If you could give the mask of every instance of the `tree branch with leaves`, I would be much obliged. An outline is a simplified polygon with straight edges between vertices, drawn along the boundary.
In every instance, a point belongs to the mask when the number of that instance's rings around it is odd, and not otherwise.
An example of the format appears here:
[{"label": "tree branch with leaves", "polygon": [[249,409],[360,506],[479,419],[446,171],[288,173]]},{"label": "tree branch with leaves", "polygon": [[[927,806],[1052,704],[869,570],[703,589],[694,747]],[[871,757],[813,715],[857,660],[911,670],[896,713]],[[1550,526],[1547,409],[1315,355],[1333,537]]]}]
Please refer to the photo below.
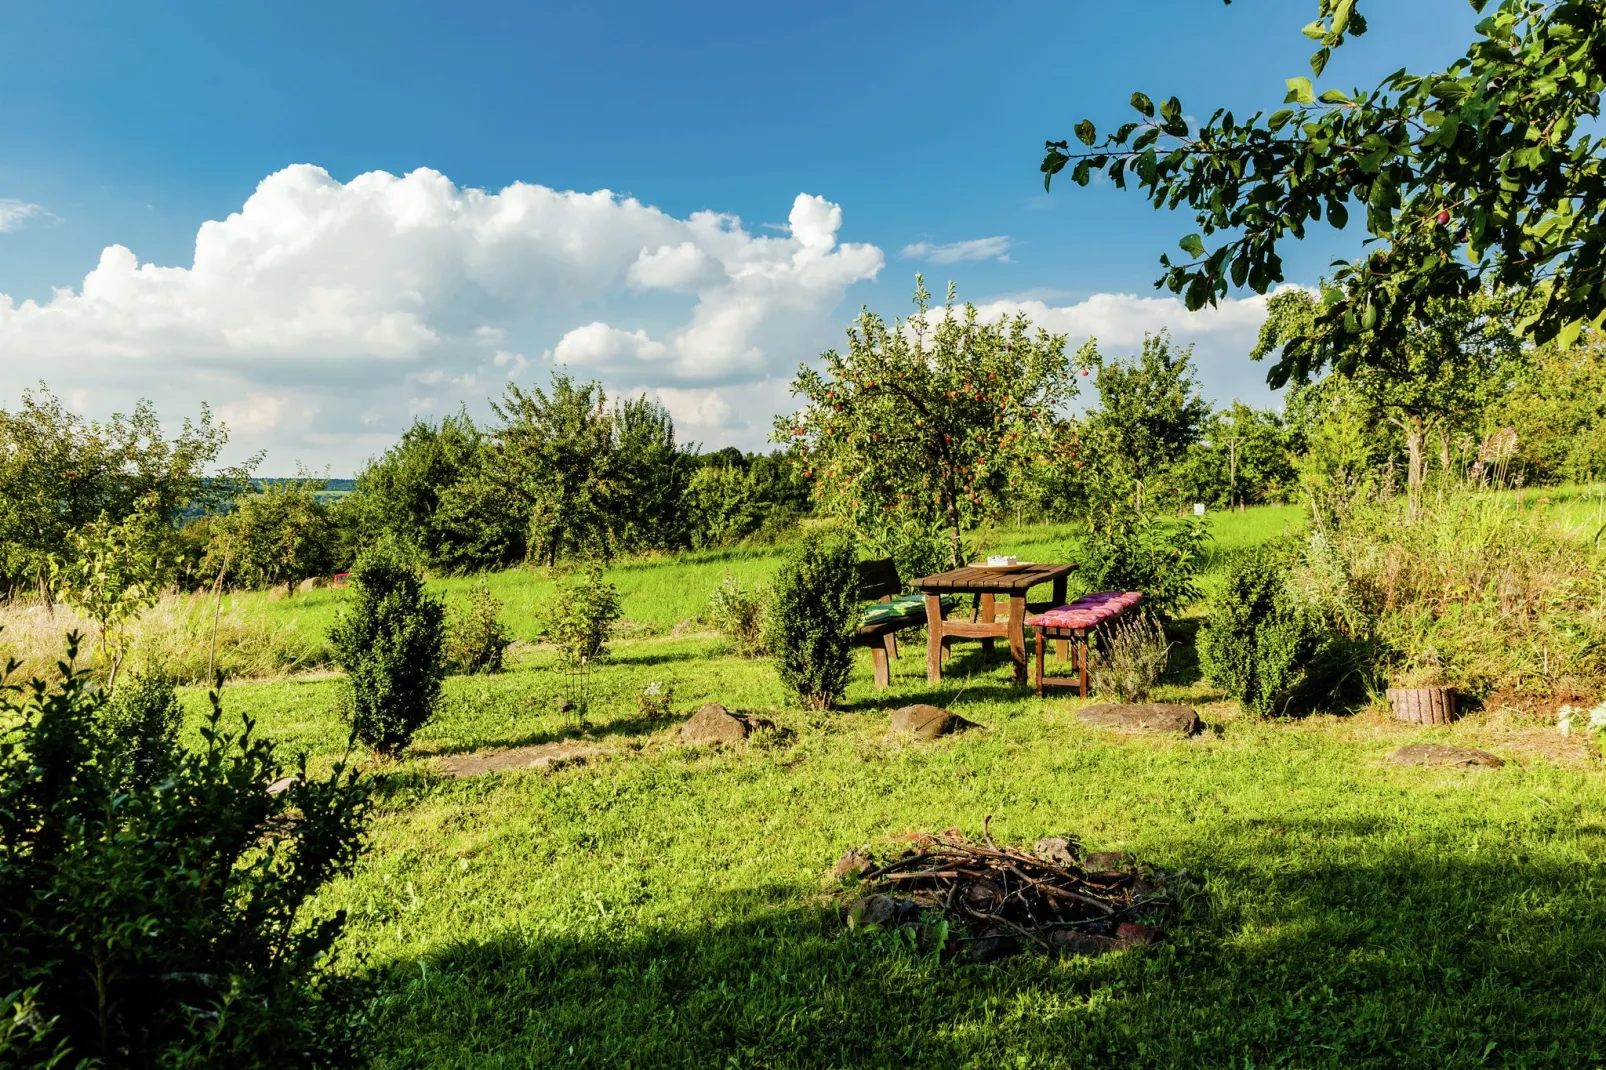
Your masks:
[{"label": "tree branch with leaves", "polygon": [[[1049,141],[1041,168],[1046,186],[1067,168],[1079,186],[1101,172],[1119,188],[1138,187],[1156,209],[1191,210],[1199,228],[1179,241],[1185,261],[1162,255],[1160,285],[1183,297],[1190,310],[1214,304],[1236,287],[1264,294],[1285,280],[1280,248],[1321,222],[1343,230],[1353,210],[1364,214],[1367,252],[1356,260],[1335,262],[1307,334],[1286,341],[1267,377],[1273,386],[1307,378],[1329,365],[1346,372],[1377,363],[1405,344],[1413,325],[1428,318],[1435,302],[1470,298],[1481,292],[1517,290],[1529,304],[1518,328],[1533,341],[1569,344],[1586,324],[1606,325],[1606,137],[1593,136],[1606,76],[1606,10],[1599,2],[1470,1],[1482,18],[1465,56],[1440,72],[1395,72],[1370,91],[1316,88],[1306,76],[1287,79],[1286,107],[1241,119],[1218,108],[1201,127],[1189,123],[1176,96],[1157,105],[1141,91],[1130,98],[1137,117],[1101,139],[1090,119],[1075,124],[1076,141]],[[1335,49],[1368,29],[1353,0],[1320,0],[1317,17],[1303,32],[1321,44],[1310,65],[1319,79]]]}]

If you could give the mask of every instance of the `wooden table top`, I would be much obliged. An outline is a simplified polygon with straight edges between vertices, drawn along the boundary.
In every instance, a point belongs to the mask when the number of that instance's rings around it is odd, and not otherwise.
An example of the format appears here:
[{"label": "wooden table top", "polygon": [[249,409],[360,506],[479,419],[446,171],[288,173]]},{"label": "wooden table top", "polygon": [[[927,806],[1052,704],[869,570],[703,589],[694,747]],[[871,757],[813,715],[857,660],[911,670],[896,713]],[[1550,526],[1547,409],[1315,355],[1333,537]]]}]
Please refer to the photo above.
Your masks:
[{"label": "wooden table top", "polygon": [[927,593],[989,593],[1024,594],[1032,587],[1064,578],[1077,569],[1076,564],[1033,564],[1024,568],[1008,571],[969,566],[911,580],[911,587]]}]

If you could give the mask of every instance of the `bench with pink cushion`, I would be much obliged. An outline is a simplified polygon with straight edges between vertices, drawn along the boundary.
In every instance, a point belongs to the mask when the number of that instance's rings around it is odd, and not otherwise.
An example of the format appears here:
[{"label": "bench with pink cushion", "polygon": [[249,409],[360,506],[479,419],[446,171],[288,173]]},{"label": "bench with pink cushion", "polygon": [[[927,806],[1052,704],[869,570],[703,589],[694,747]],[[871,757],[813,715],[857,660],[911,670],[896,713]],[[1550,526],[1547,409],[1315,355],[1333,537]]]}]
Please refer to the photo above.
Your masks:
[{"label": "bench with pink cushion", "polygon": [[[1024,624],[1036,629],[1036,691],[1041,698],[1045,685],[1077,686],[1081,697],[1087,697],[1088,679],[1089,636],[1095,629],[1112,621],[1139,605],[1143,599],[1140,592],[1110,591],[1087,595],[1067,605],[1054,608],[1025,619]],[[1047,639],[1069,639],[1073,641],[1078,674],[1077,678],[1059,677],[1045,677],[1045,647]]]}]

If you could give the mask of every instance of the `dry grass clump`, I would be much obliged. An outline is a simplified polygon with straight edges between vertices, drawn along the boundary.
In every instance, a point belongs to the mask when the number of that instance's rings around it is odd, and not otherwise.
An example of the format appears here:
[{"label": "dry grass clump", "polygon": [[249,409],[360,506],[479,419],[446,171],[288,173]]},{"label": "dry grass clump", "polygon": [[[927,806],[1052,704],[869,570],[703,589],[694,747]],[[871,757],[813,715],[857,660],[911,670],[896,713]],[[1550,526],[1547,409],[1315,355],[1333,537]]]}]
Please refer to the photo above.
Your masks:
[{"label": "dry grass clump", "polygon": [[[1527,500],[1519,494],[1448,485],[1426,501],[1414,519],[1400,503],[1380,503],[1359,510],[1329,538],[1332,546],[1356,603],[1377,621],[1377,636],[1393,656],[1392,676],[1409,684],[1449,684],[1484,693],[1502,688],[1532,694],[1572,691],[1592,693],[1606,687],[1606,556],[1594,541],[1582,538],[1542,500]],[[1311,548],[1323,549],[1318,537]]]},{"label": "dry grass clump", "polygon": [[[241,611],[226,598],[217,622],[215,666],[231,678],[265,678],[325,667],[332,664],[326,635],[310,633],[288,623]],[[158,664],[176,683],[205,684],[212,645],[214,601],[207,595],[175,594],[166,596],[132,624],[128,668]],[[63,605],[50,607],[37,603],[14,603],[0,607],[0,659],[15,658],[21,663],[20,676],[55,674],[55,667],[64,655],[66,634],[76,630],[85,639],[80,651],[80,665],[90,662],[95,654],[96,625]]]}]

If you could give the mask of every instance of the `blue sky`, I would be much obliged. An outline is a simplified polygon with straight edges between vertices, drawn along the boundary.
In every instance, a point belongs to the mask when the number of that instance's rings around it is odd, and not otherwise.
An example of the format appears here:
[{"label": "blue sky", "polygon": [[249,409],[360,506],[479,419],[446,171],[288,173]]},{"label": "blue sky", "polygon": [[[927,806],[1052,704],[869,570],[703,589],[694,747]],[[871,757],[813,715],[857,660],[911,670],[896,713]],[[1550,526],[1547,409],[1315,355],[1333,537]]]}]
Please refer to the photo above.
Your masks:
[{"label": "blue sky", "polygon": [[[1313,0],[1131,0],[1121,3],[892,5],[278,3],[274,5],[12,3],[0,49],[0,98],[7,116],[0,197],[0,406],[40,377],[91,416],[150,397],[174,420],[206,398],[232,422],[239,451],[266,447],[273,472],[301,462],[347,475],[419,413],[435,415],[464,403],[477,415],[507,375],[538,382],[555,359],[616,389],[657,391],[698,441],[759,446],[794,365],[835,341],[859,305],[902,314],[915,270],[999,311],[1023,307],[1079,342],[1094,330],[1115,354],[1160,324],[1197,343],[1207,394],[1267,401],[1262,370],[1244,359],[1259,308],[1251,302],[1195,322],[1152,300],[1157,257],[1192,226],[1109,187],[1043,193],[1036,168],[1045,136],[1063,137],[1084,114],[1105,126],[1124,120],[1131,90],[1181,97],[1189,114],[1276,107],[1285,77],[1306,73]],[[1442,67],[1465,49],[1474,17],[1464,0],[1363,5],[1373,32],[1341,49],[1322,84],[1369,85],[1395,67]],[[1331,257],[1353,251],[1359,235],[1324,234],[1287,255],[1290,279],[1313,283]],[[483,202],[464,192],[514,185],[617,196],[610,201]],[[203,223],[230,219],[272,175],[265,195],[214,235],[205,273],[190,270]],[[441,177],[347,188],[366,172],[405,176],[426,167]],[[692,222],[699,211],[740,218],[715,225]]]}]

